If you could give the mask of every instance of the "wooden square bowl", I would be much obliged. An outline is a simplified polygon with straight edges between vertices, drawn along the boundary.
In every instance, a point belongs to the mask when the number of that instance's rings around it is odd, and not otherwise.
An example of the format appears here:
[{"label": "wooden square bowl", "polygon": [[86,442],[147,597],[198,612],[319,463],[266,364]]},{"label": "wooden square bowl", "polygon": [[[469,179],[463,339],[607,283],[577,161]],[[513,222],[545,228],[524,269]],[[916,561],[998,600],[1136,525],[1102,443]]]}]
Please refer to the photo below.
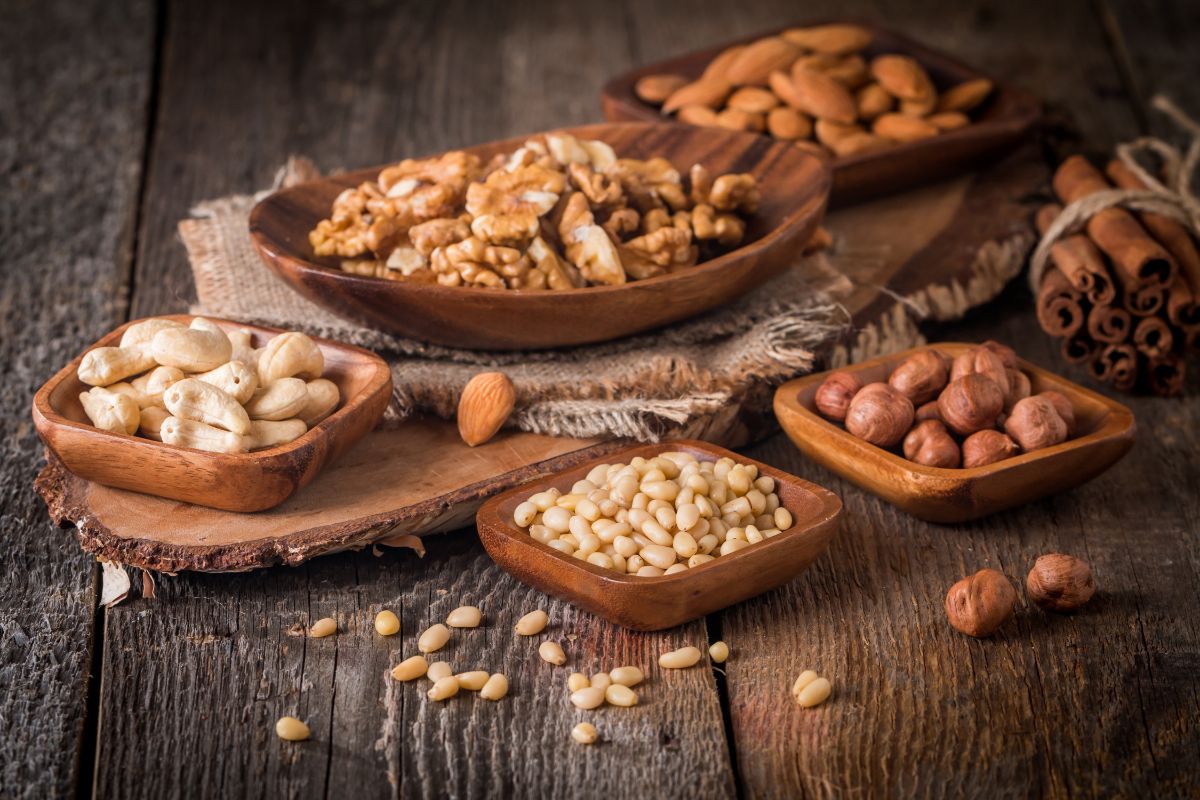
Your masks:
[{"label": "wooden square bowl", "polygon": [[[1136,431],[1132,412],[1125,406],[1020,359],[1020,368],[1030,377],[1033,393],[1055,389],[1071,400],[1076,418],[1075,437],[1058,445],[1026,453],[988,465],[967,469],[947,469],[919,465],[896,453],[865,442],[819,414],[814,407],[815,393],[829,372],[818,373],[790,381],[775,391],[774,409],[779,422],[793,443],[807,456],[855,484],[915,516],[931,522],[953,523],[971,520],[1068,490],[1091,480],[1118,461],[1131,448]],[[855,364],[840,370],[856,374],[864,384],[886,380],[895,366],[923,347]],[[931,346],[953,357],[977,346],[972,344],[941,342]]]},{"label": "wooden square bowl", "polygon": [[[992,95],[972,115],[972,125],[925,140],[900,144],[880,150],[832,159],[833,181],[831,203],[840,206],[911,187],[940,180],[994,160],[1020,142],[1040,118],[1040,106],[1032,95],[995,79]],[[615,121],[645,121],[664,119],[658,108],[640,100],[633,91],[638,80],[650,74],[673,73],[696,79],[714,57],[732,45],[748,43],[793,27],[803,27],[830,22],[824,21],[788,25],[641,67],[610,80],[602,89],[601,100],[605,118]],[[833,20],[852,23],[871,31],[872,41],[863,54],[867,59],[886,52],[913,56],[927,70],[939,91],[972,79],[989,76],[945,54],[926,47],[906,37],[873,24],[856,20]]]},{"label": "wooden square bowl", "polygon": [[[90,424],[77,397],[89,389],[76,374],[83,352],[39,389],[33,400],[33,420],[42,440],[73,474],[96,483],[235,512],[253,512],[275,507],[306,484],[379,423],[391,395],[391,374],[384,360],[363,349],[315,338],[325,357],[325,377],[337,384],[342,400],[337,410],[298,439],[281,446],[244,454],[215,453],[170,445],[147,438],[103,431]],[[258,348],[280,330],[217,319],[211,320],[225,330],[246,328],[254,332],[253,344]],[[142,320],[133,320],[110,333],[88,348],[116,345],[127,327]],[[164,315],[187,325],[193,317],[185,315]]]},{"label": "wooden square bowl", "polygon": [[[837,529],[843,503],[832,492],[762,463],[703,442],[690,440],[635,446],[507,491],[485,502],[475,518],[480,537],[489,555],[499,566],[522,582],[627,628],[649,631],[673,627],[778,587],[802,572],[824,551]],[[793,514],[794,524],[788,531],[692,569],[669,576],[637,577],[605,569],[563,554],[535,540],[512,520],[516,506],[534,493],[554,487],[565,493],[597,464],[628,463],[635,455],[649,458],[666,451],[684,451],[703,461],[725,457],[756,466],[761,474],[774,478],[782,505]]]}]

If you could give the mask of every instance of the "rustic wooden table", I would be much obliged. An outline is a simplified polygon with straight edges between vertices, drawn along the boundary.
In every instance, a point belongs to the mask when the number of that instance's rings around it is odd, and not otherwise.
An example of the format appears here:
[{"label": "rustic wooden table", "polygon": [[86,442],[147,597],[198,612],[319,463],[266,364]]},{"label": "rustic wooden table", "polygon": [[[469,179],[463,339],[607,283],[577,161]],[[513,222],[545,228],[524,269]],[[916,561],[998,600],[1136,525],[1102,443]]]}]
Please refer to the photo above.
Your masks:
[{"label": "rustic wooden table", "polygon": [[[673,11],[640,3],[320,3],[175,2],[79,0],[0,0],[0,310],[0,525],[0,796],[203,796],[903,796],[1197,796],[1200,784],[1200,504],[1200,404],[1194,399],[1131,399],[1139,427],[1138,445],[1117,468],[1077,491],[966,526],[933,526],[916,521],[804,460],[780,435],[747,452],[840,492],[847,508],[843,533],[812,570],[783,589],[682,628],[654,635],[628,633],[524,588],[493,567],[470,530],[432,540],[424,560],[407,551],[349,554],[248,575],[183,575],[159,580],[158,598],[98,610],[98,569],[68,532],[52,527],[30,487],[42,455],[27,412],[34,389],[80,347],[131,316],[181,311],[193,292],[175,224],[196,200],[265,186],[288,153],[304,153],[326,166],[366,164],[599,117],[597,92],[605,77],[647,61],[801,17],[861,16],[889,24],[1035,90],[1048,105],[1048,150],[1110,146],[1143,130],[1166,132],[1144,102],[1151,90],[1165,90],[1194,113],[1200,108],[1200,17],[1190,3],[905,2],[697,2]],[[551,674],[509,630],[519,611],[546,605],[567,641],[572,666],[589,672],[620,663],[650,664],[665,649],[724,638],[735,652],[723,673],[696,669],[653,678],[636,709],[592,713],[605,744],[583,750],[567,734],[582,714],[565,703],[563,672]],[[1070,552],[1090,560],[1102,592],[1084,613],[1069,618],[1025,610],[993,641],[973,641],[948,629],[941,608],[944,591],[957,578],[986,565],[1022,577],[1037,553]],[[447,652],[462,667],[505,667],[514,691],[499,705],[468,698],[442,705],[384,677],[422,628],[465,600],[484,606],[489,625]],[[1035,327],[1028,293],[1016,284],[997,303],[932,337],[1005,340],[1036,362],[1075,376]],[[835,698],[817,711],[800,711],[789,701],[790,678],[808,666],[834,677]],[[315,730],[307,745],[283,745],[271,731],[278,715],[298,712]],[[326,615],[340,619],[344,634],[317,642],[297,636],[296,625]],[[398,611],[404,635],[387,643],[373,636],[370,621],[381,606]]]}]

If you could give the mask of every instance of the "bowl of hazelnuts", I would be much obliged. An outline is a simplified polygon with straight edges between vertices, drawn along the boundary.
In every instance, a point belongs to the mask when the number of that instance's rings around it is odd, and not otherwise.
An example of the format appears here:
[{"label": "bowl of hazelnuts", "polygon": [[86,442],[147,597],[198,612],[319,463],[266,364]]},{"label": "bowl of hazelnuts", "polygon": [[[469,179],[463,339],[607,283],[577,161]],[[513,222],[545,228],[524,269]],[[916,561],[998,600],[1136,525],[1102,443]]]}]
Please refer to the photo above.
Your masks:
[{"label": "bowl of hazelnuts", "polygon": [[1131,411],[1125,406],[1018,358],[1010,347],[991,341],[982,344],[940,343],[862,362],[839,370],[810,375],[785,383],[775,393],[774,408],[783,430],[802,452],[841,476],[921,519],[947,523],[971,520],[1064,491],[1093,479],[1121,458],[1132,446],[1136,427]]}]

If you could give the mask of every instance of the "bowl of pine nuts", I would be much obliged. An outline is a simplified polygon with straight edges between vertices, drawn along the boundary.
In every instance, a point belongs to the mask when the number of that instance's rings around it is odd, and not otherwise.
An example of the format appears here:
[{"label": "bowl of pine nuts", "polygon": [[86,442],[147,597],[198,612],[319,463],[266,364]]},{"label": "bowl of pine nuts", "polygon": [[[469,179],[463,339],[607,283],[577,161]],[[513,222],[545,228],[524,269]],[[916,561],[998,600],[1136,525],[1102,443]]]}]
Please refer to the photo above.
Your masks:
[{"label": "bowl of pine nuts", "polygon": [[513,489],[486,501],[475,518],[481,541],[494,561],[518,580],[627,628],[650,631],[673,627],[778,587],[803,571],[824,551],[837,530],[843,503],[829,490],[709,443],[687,440],[632,447]]}]

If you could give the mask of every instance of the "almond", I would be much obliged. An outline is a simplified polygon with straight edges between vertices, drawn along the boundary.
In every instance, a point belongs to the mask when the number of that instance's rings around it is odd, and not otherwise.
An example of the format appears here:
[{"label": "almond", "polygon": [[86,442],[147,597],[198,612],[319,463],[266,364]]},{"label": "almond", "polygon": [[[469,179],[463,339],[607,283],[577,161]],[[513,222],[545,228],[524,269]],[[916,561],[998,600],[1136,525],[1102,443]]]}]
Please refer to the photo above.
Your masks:
[{"label": "almond", "polygon": [[877,83],[871,83],[858,90],[856,94],[856,101],[858,116],[862,120],[869,121],[893,109],[894,97],[890,94]]},{"label": "almond", "polygon": [[871,62],[870,71],[878,83],[891,94],[902,100],[922,101],[927,99],[934,91],[933,84],[925,70],[913,59],[907,56],[891,54],[878,56]]},{"label": "almond", "polygon": [[801,56],[792,64],[792,70],[807,69],[819,72],[824,72],[837,66],[841,60],[839,56],[832,54],[826,54],[814,53]]},{"label": "almond", "polygon": [[716,109],[721,105],[732,89],[731,84],[727,81],[717,78],[706,79],[702,78],[679,88],[670,95],[665,101],[662,109],[664,113],[670,113],[686,105],[698,105]]},{"label": "almond", "polygon": [[765,119],[762,113],[753,113],[734,108],[727,108],[716,114],[716,125],[733,130],[760,132],[765,128]]},{"label": "almond", "polygon": [[937,111],[953,111],[966,112],[975,108],[991,93],[993,86],[990,80],[984,78],[980,78],[961,83],[948,90],[940,97],[937,107]]},{"label": "almond", "polygon": [[728,70],[734,59],[745,49],[745,45],[735,45],[719,53],[708,65],[705,69],[701,77],[704,79],[715,78],[727,79]]},{"label": "almond", "polygon": [[669,74],[646,75],[637,81],[634,88],[635,95],[643,101],[655,105],[660,105],[673,93],[687,84],[689,80],[681,75]]},{"label": "almond", "polygon": [[825,70],[825,74],[852,90],[856,89],[870,81],[870,76],[865,62],[859,55],[852,55],[844,58]]},{"label": "almond", "polygon": [[781,37],[803,48],[821,53],[845,54],[860,51],[869,45],[872,37],[868,31],[858,26],[847,24],[831,24],[802,28],[795,28],[782,32]]},{"label": "almond", "polygon": [[737,85],[763,84],[772,71],[788,68],[800,54],[800,50],[793,44],[779,37],[774,36],[761,39],[749,45],[732,59],[725,76],[730,83]]},{"label": "almond", "polygon": [[491,439],[503,425],[513,410],[516,399],[516,391],[510,379],[502,373],[496,372],[478,373],[470,379],[463,391],[458,405],[457,422],[460,435],[464,442],[473,447],[484,443]]},{"label": "almond", "polygon": [[933,114],[926,118],[927,121],[936,127],[941,131],[947,131],[956,130],[965,127],[970,124],[970,120],[964,113],[956,111],[946,111]]},{"label": "almond", "polygon": [[817,140],[826,146],[833,147],[836,142],[854,135],[865,133],[863,128],[856,124],[845,124],[826,119],[818,119],[815,124],[815,132]]},{"label": "almond", "polygon": [[937,96],[936,92],[931,92],[927,98],[918,101],[912,100],[901,100],[899,107],[899,112],[908,116],[919,117],[926,117],[934,111],[937,103]]},{"label": "almond", "polygon": [[840,157],[847,157],[863,153],[875,151],[888,147],[892,144],[889,140],[873,134],[864,132],[841,139],[834,144],[831,149]]},{"label": "almond", "polygon": [[695,105],[688,105],[679,109],[677,115],[677,119],[681,122],[692,125],[707,127],[716,125],[716,112],[712,109],[705,106]]},{"label": "almond", "polygon": [[813,126],[811,120],[799,111],[789,107],[781,106],[771,110],[767,116],[766,125],[769,132],[776,138],[786,140],[806,139],[812,134]]},{"label": "almond", "polygon": [[917,141],[938,135],[938,128],[927,121],[919,118],[897,113],[887,113],[876,119],[872,127],[872,132],[879,136],[899,142],[906,142]]},{"label": "almond", "polygon": [[791,77],[785,71],[774,71],[768,75],[768,84],[772,92],[782,101],[796,109],[801,101],[795,90]]},{"label": "almond", "polygon": [[836,122],[853,123],[857,112],[854,100],[845,87],[826,75],[808,70],[793,71],[792,84],[796,95],[798,109],[815,117],[829,119]]},{"label": "almond", "polygon": [[772,91],[759,87],[748,86],[737,89],[726,101],[727,107],[737,109],[751,113],[765,113],[780,104],[780,100]]}]

